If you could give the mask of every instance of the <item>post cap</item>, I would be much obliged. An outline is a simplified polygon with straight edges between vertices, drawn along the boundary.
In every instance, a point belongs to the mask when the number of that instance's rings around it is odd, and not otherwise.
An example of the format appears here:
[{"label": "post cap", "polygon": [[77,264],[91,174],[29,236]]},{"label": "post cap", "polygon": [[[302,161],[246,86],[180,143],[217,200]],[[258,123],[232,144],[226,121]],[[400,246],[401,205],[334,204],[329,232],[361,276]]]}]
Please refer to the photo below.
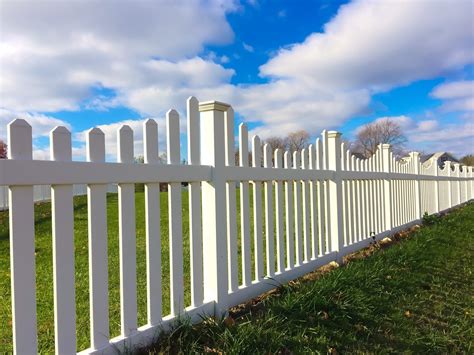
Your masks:
[{"label": "post cap", "polygon": [[205,102],[201,102],[199,105],[199,110],[200,112],[211,111],[219,111],[226,112],[229,107],[230,109],[230,105],[222,102],[216,101],[207,101]]},{"label": "post cap", "polygon": [[343,134],[337,131],[328,131],[327,134],[328,138],[336,138],[341,136]]}]

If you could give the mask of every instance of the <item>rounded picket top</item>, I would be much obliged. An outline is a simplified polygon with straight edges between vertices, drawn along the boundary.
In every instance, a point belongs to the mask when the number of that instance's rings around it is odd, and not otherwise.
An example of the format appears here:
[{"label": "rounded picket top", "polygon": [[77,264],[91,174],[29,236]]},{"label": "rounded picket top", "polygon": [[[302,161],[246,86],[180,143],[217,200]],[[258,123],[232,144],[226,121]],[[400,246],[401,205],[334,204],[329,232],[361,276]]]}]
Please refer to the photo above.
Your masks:
[{"label": "rounded picket top", "polygon": [[292,157],[290,152],[289,151],[285,151],[284,156],[284,160],[285,168],[287,168],[287,169],[292,167]]},{"label": "rounded picket top", "polygon": [[264,155],[264,164],[266,168],[272,167],[272,156],[271,149],[270,145],[266,143],[263,147]]},{"label": "rounded picket top", "polygon": [[71,132],[64,126],[56,126],[50,133],[50,156],[51,160],[60,161],[72,161]]},{"label": "rounded picket top", "polygon": [[297,168],[296,169],[300,168],[301,161],[300,160],[300,152],[298,151],[294,151],[293,154],[293,168]]},{"label": "rounded picket top", "polygon": [[283,154],[282,149],[278,148],[277,148],[274,153],[274,157],[275,165],[276,168],[282,168],[282,162]]},{"label": "rounded picket top", "polygon": [[7,125],[8,135],[8,142],[9,146],[8,153],[8,159],[25,160],[32,160],[32,128],[26,120],[22,119],[16,119],[11,122]]}]

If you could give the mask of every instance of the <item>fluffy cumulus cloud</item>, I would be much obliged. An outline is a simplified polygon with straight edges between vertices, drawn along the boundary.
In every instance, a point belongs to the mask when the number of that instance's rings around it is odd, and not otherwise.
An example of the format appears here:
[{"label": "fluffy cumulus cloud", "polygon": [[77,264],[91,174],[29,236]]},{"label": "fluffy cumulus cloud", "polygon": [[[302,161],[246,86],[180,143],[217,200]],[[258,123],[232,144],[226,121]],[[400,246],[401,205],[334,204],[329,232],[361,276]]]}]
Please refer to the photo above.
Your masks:
[{"label": "fluffy cumulus cloud", "polygon": [[0,108],[0,127],[3,127],[0,130],[0,139],[6,141],[7,135],[7,130],[6,128],[9,123],[16,119],[23,119],[27,121],[32,127],[32,132],[33,138],[38,138],[48,136],[51,130],[58,126],[64,126],[69,129],[71,129],[70,125],[66,122],[62,120],[42,114],[23,112],[19,112]]},{"label": "fluffy cumulus cloud", "polygon": [[200,85],[214,85],[221,80],[227,80],[231,74],[218,65],[195,58],[203,49],[206,44],[225,44],[233,39],[233,32],[226,19],[226,13],[236,8],[233,2],[224,0],[166,1],[106,1],[93,0],[64,2],[52,1],[2,1],[0,15],[2,34],[0,45],[0,60],[1,64],[0,89],[1,105],[10,109],[33,111],[77,110],[80,103],[91,95],[91,87],[110,87],[126,97],[138,87],[146,87],[154,83],[162,87],[193,86],[198,81]]},{"label": "fluffy cumulus cloud", "polygon": [[474,60],[472,48],[474,37],[473,31],[465,30],[472,27],[472,3],[468,0],[459,0],[454,7],[451,1],[416,1],[406,2],[363,0],[353,2],[341,8],[335,18],[324,26],[324,33],[315,33],[307,37],[303,43],[293,45],[280,51],[277,56],[261,67],[262,74],[267,76],[295,78],[319,87],[349,90],[368,88],[375,90],[384,90],[419,79],[431,77],[455,68],[460,68]]},{"label": "fluffy cumulus cloud", "polygon": [[[225,16],[240,6],[231,0],[158,1],[113,1],[86,0],[68,2],[46,1],[6,1],[1,3],[2,35],[0,39],[0,106],[11,111],[48,112],[62,110],[77,110],[84,106],[104,110],[114,106],[128,106],[145,116],[162,116],[172,106],[183,112],[186,98],[192,94],[203,100],[215,99],[232,103],[236,111],[247,120],[261,123],[255,131],[265,137],[277,131],[281,134],[302,127],[314,134],[325,128],[337,128],[352,116],[368,112],[372,94],[421,79],[435,77],[460,68],[474,61],[472,48],[474,33],[465,29],[472,28],[472,3],[468,0],[459,0],[455,6],[448,0],[403,2],[363,0],[354,1],[342,7],[321,33],[313,33],[302,42],[285,47],[260,68],[260,75],[268,80],[264,84],[236,85],[230,83],[235,70],[223,67],[224,60],[204,54],[206,45],[223,45],[233,41],[234,34]],[[432,95],[446,101],[447,109],[452,110],[461,104],[472,108],[472,98],[456,96],[464,88],[438,89]],[[110,88],[115,94],[112,98],[92,95],[96,88]],[[437,123],[420,123],[420,131],[431,132]]]},{"label": "fluffy cumulus cloud", "polygon": [[444,101],[442,108],[445,111],[463,111],[467,113],[466,117],[474,117],[474,80],[468,81],[455,81],[442,84],[434,88],[431,94],[434,98],[440,99]]}]

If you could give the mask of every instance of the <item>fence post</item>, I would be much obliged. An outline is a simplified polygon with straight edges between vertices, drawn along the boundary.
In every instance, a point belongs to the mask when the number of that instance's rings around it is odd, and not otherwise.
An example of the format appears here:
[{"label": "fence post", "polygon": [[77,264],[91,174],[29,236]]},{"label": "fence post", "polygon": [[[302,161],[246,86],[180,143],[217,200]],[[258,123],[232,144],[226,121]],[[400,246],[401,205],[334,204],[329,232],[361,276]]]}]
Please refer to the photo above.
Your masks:
[{"label": "fence post", "polygon": [[382,172],[386,173],[386,177],[383,182],[383,197],[384,205],[383,209],[384,213],[384,230],[387,231],[392,229],[392,213],[391,190],[391,180],[389,175],[391,172],[391,167],[390,144],[381,144],[382,156]]},{"label": "fence post", "polygon": [[424,212],[423,210],[422,212],[421,199],[420,176],[420,153],[418,152],[411,152],[410,154],[411,160],[413,164],[413,172],[416,176],[415,185],[415,212],[417,219],[421,218]]},{"label": "fence post", "polygon": [[337,262],[341,264],[343,256],[341,252],[344,246],[343,229],[342,199],[342,181],[340,173],[341,169],[341,133],[334,131],[329,131],[327,134],[328,139],[327,162],[327,170],[334,170],[334,178],[328,181],[329,186],[330,216],[331,246],[333,251],[337,252]]},{"label": "fence post", "polygon": [[220,316],[227,310],[226,299],[228,292],[227,253],[226,198],[226,182],[223,176],[223,168],[225,168],[225,112],[231,107],[227,104],[215,101],[201,102],[199,108],[201,115],[201,164],[214,167],[211,181],[202,181],[202,214],[203,236],[203,249],[206,254],[203,261],[204,285],[204,301],[215,301],[215,315]]}]

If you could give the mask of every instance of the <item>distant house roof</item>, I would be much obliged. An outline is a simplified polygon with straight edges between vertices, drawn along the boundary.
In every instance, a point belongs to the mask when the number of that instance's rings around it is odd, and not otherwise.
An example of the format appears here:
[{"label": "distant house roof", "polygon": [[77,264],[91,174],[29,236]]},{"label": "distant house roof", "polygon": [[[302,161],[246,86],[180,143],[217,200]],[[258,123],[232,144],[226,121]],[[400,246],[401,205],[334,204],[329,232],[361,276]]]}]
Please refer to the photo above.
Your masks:
[{"label": "distant house roof", "polygon": [[438,159],[438,164],[441,168],[443,166],[445,161],[459,162],[459,160],[457,159],[451,154],[447,152],[436,152],[438,153],[430,154],[426,154],[421,156],[420,159],[423,164],[431,159]]}]

